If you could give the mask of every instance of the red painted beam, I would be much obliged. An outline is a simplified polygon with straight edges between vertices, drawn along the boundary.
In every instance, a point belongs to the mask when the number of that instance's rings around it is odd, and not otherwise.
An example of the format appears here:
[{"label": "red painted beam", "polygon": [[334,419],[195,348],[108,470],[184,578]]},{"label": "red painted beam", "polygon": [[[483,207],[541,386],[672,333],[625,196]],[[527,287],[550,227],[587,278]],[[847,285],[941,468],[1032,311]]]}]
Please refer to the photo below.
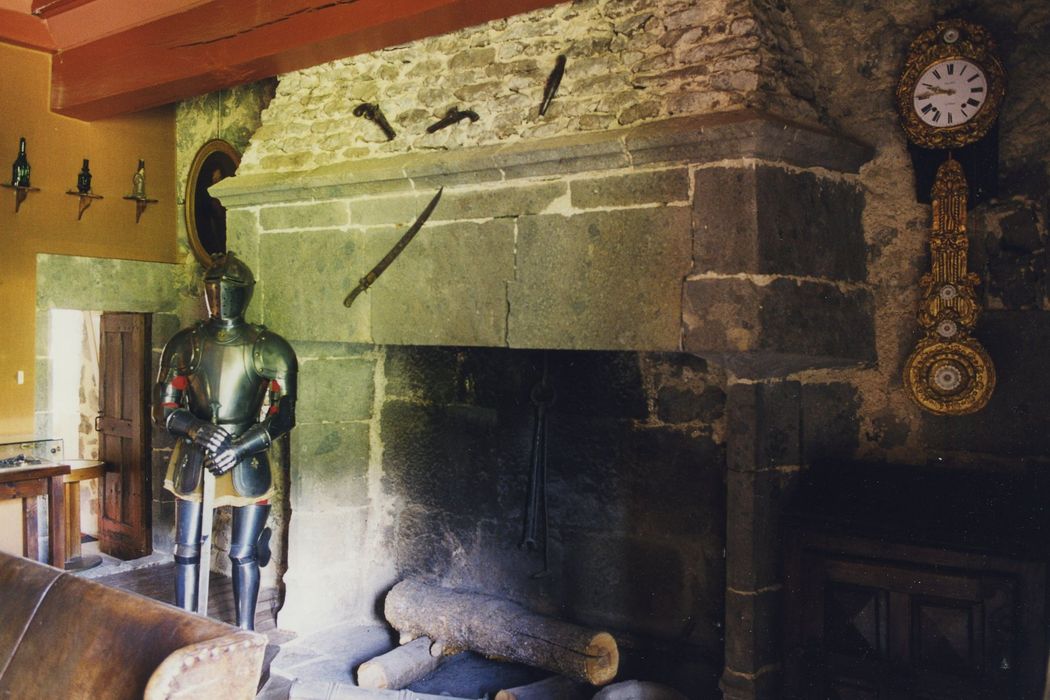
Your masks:
[{"label": "red painted beam", "polygon": [[52,109],[60,114],[89,120],[140,110],[242,83],[455,30],[565,1],[561,0],[311,0],[217,0],[57,53],[52,66]]},{"label": "red painted beam", "polygon": [[33,15],[45,18],[49,18],[93,1],[94,0],[32,0],[31,11]]},{"label": "red painted beam", "polygon": [[15,10],[0,8],[0,27],[2,27],[2,38],[5,42],[29,48],[52,52],[56,51],[56,46],[44,21],[36,17]]}]

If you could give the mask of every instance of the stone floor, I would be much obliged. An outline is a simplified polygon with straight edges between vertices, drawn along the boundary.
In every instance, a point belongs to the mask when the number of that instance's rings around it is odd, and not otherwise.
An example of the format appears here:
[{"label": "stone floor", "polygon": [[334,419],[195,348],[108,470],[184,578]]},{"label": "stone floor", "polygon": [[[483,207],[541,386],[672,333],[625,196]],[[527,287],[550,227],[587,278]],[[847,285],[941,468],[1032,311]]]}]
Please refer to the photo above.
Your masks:
[{"label": "stone floor", "polygon": [[[277,598],[274,588],[261,591],[256,613],[256,630],[268,637],[262,684],[256,700],[376,698],[375,692],[359,696],[356,684],[356,669],[363,663],[393,648],[397,642],[396,634],[386,626],[342,623],[301,637],[277,627],[275,614]],[[466,651],[448,658],[436,671],[401,691],[387,691],[391,700],[428,700],[435,697],[450,700],[491,700],[499,690],[528,684],[546,678],[550,673],[518,664],[496,662]],[[172,601],[174,588],[174,565],[169,555],[158,554],[137,560],[121,561],[103,555],[103,564],[78,575],[166,602]],[[229,578],[212,572],[209,616],[233,624],[232,583]],[[578,700],[589,700],[595,692],[581,687]],[[681,700],[683,696],[675,694],[666,696]],[[634,697],[617,693],[616,698]],[[706,693],[695,697],[708,698]]]},{"label": "stone floor", "polygon": [[[263,676],[265,681],[257,697],[262,700],[281,700],[332,684],[355,687],[355,671],[360,664],[393,648],[398,640],[388,627],[377,625],[366,626],[341,624],[299,638],[293,633],[277,628],[274,615],[276,591],[270,589],[261,591],[256,617],[256,630],[269,638]],[[474,700],[492,697],[498,690],[539,680],[549,674],[520,665],[494,662],[471,653],[462,653],[450,658],[434,673],[412,685],[401,697],[406,700],[416,697],[415,693]],[[123,561],[103,555],[103,565],[77,573],[83,577],[170,603],[173,597],[174,567],[170,555],[156,554],[136,560]],[[209,616],[233,624],[232,585],[228,578],[212,572]],[[88,547],[83,554],[99,554]]]}]

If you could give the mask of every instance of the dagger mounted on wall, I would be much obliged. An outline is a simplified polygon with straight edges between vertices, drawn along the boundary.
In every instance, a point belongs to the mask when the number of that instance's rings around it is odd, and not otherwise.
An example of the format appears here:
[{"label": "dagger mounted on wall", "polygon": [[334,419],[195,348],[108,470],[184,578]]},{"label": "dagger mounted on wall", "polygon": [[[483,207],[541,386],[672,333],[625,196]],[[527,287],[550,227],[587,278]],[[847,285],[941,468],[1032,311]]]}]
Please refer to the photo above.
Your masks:
[{"label": "dagger mounted on wall", "polygon": [[346,297],[343,302],[345,307],[349,308],[360,294],[369,288],[399,255],[423,226],[435,208],[443,192],[443,186],[437,192],[427,205],[413,224],[402,236],[389,252],[361,279],[357,285]]}]

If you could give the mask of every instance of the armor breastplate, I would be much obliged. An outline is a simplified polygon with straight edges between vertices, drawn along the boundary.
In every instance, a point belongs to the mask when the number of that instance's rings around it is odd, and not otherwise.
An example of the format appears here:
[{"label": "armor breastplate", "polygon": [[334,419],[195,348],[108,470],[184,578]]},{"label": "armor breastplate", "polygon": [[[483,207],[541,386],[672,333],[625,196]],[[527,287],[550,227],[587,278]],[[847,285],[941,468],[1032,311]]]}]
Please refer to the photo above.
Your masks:
[{"label": "armor breastplate", "polygon": [[237,436],[259,420],[259,414],[269,381],[256,372],[252,356],[253,346],[260,332],[252,326],[246,324],[232,329],[214,329],[202,324],[195,331],[194,366],[188,377],[187,395],[191,412],[198,417],[209,419],[225,428],[232,435]]}]

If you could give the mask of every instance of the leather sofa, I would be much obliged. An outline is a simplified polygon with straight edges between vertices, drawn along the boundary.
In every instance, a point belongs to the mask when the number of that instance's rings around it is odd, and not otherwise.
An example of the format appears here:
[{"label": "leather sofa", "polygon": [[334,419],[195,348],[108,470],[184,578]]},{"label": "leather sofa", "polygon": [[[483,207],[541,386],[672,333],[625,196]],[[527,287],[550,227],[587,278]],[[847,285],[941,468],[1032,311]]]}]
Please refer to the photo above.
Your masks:
[{"label": "leather sofa", "polygon": [[221,698],[227,700],[255,698],[265,652],[267,637],[192,614],[136,594],[118,590],[29,560],[0,553],[0,698],[92,700]]}]

